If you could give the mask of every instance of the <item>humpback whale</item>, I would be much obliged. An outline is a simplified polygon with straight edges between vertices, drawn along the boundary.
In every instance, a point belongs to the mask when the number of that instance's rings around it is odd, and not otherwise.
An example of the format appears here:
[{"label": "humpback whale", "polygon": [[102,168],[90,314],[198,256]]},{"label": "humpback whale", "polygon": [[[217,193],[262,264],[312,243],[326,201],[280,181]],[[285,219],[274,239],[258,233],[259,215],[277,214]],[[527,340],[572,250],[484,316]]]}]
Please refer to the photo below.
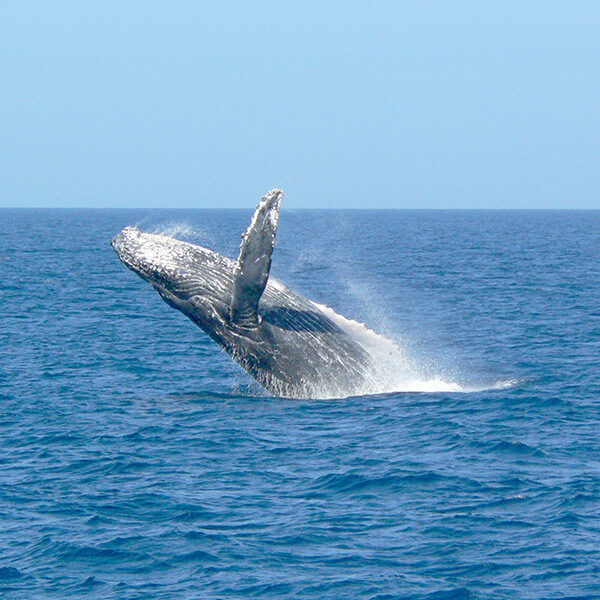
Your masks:
[{"label": "humpback whale", "polygon": [[305,298],[269,275],[283,192],[273,189],[264,196],[257,206],[249,226],[243,235],[238,260],[234,261],[211,250],[163,235],[143,232],[134,227],[127,227],[113,238],[112,245],[122,262],[153,287],[167,304],[182,312],[205,332],[269,392],[276,396],[299,398],[342,397],[363,394],[374,364],[368,349],[355,334],[359,324],[345,319],[330,309]]}]

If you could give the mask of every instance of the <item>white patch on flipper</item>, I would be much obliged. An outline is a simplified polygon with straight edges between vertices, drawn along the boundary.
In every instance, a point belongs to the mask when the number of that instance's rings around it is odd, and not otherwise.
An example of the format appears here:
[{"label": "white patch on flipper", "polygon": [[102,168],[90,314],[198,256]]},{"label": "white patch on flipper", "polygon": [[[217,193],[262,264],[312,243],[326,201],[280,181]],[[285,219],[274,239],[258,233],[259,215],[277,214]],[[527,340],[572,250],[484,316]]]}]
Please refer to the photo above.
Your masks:
[{"label": "white patch on flipper", "polygon": [[337,313],[331,307],[314,302],[313,303],[316,307],[353,339],[363,346],[367,351],[376,350],[380,352],[382,351],[397,358],[404,358],[404,354],[400,348],[392,341],[378,334],[361,323],[357,321],[349,319]]},{"label": "white patch on flipper", "polygon": [[282,193],[280,190],[273,190],[260,200],[252,217],[250,224],[242,237],[245,238],[251,230],[255,228],[259,216],[264,208],[272,199],[273,195],[279,195],[277,201],[268,214],[269,219],[274,231],[277,229]]}]

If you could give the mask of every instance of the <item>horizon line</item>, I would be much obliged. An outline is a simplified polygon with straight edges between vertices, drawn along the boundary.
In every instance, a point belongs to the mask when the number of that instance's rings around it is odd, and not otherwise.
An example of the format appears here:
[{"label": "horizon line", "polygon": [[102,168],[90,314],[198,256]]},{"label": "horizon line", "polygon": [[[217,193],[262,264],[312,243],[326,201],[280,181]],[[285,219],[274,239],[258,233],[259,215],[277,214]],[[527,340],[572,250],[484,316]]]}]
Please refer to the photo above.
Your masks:
[{"label": "horizon line", "polygon": [[[578,207],[574,208],[566,207],[542,208],[520,207],[397,207],[294,207],[282,207],[280,212],[309,211],[361,211],[365,212],[386,211],[467,211],[494,212],[574,212],[578,211],[599,212],[600,208],[584,207]],[[159,206],[141,207],[117,207],[55,206],[0,206],[0,210],[66,210],[111,211],[149,211],[153,210],[170,211],[231,211],[235,210],[244,211],[252,211],[255,207],[251,206],[245,207],[172,207]]]}]

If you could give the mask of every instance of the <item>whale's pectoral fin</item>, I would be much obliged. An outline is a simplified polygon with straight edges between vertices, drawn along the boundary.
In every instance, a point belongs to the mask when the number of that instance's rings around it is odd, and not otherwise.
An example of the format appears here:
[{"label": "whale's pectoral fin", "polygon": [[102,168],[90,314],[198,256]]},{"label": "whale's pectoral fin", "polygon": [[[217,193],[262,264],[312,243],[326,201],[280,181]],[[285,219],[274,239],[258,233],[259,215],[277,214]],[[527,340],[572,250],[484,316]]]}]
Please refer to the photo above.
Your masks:
[{"label": "whale's pectoral fin", "polygon": [[247,231],[242,236],[242,241],[234,278],[231,306],[231,318],[232,322],[243,327],[257,327],[260,323],[258,308],[260,298],[267,284],[271,263],[271,256],[273,251],[281,201],[283,194],[280,190],[272,190],[259,202]]}]

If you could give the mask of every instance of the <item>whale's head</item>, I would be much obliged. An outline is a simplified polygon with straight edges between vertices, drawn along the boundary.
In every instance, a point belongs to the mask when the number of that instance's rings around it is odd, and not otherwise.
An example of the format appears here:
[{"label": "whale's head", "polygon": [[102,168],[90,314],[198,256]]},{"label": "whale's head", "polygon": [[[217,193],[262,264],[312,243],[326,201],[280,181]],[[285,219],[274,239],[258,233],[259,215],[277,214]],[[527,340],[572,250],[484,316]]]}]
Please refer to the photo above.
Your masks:
[{"label": "whale's head", "polygon": [[231,298],[235,265],[233,261],[211,250],[164,235],[143,232],[134,227],[127,227],[114,237],[111,243],[123,263],[154,287],[166,301],[187,313],[182,307],[189,304],[194,311],[206,306],[220,314],[227,315]]}]

